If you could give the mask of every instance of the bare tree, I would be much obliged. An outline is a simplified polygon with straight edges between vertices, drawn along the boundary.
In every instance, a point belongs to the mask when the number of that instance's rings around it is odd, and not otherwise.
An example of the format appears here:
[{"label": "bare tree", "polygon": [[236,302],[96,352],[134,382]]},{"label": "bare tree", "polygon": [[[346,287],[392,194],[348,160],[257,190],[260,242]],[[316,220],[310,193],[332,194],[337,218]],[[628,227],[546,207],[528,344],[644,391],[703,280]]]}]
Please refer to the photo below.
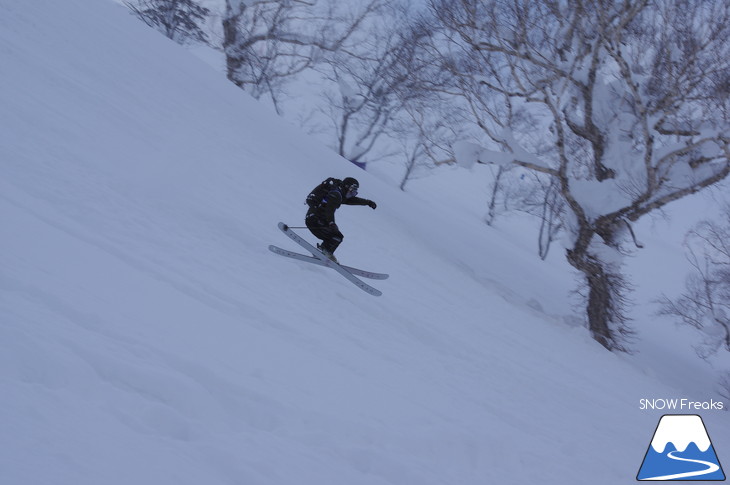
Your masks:
[{"label": "bare tree", "polygon": [[200,26],[210,13],[209,9],[201,6],[192,0],[137,0],[124,3],[133,13],[151,27],[156,29],[172,40],[180,44],[185,44],[193,42],[207,43],[208,39],[206,34]]},{"label": "bare tree", "polygon": [[[659,301],[660,305],[659,314],[677,318],[680,322],[698,329],[703,337],[694,349],[701,358],[708,360],[719,353],[730,352],[730,206],[726,206],[723,214],[724,218],[723,222],[703,221],[687,234],[685,245],[688,259],[694,270],[686,279],[684,292],[676,298],[662,296]],[[730,403],[730,371],[719,371],[718,387],[721,395]]]},{"label": "bare tree", "polygon": [[355,163],[362,163],[384,137],[397,136],[397,118],[411,101],[424,95],[419,83],[421,72],[429,67],[423,57],[418,54],[422,39],[430,34],[416,23],[408,24],[409,10],[405,5],[393,4],[383,9],[365,32],[358,36],[357,46],[352,49],[342,50],[326,59],[324,74],[334,88],[326,97],[325,112],[332,120],[336,137],[335,150],[342,156]]},{"label": "bare tree", "polygon": [[[430,169],[439,165],[456,163],[450,148],[460,136],[458,128],[459,124],[452,118],[449,103],[439,102],[435,96],[433,92],[411,100],[404,107],[403,115],[398,118],[394,133],[401,141],[405,158],[405,170],[399,186],[404,191],[408,181],[413,179],[419,168]],[[434,112],[438,112],[438,116],[434,116]]]},{"label": "bare tree", "polygon": [[391,135],[399,140],[403,149],[405,170],[399,188],[404,191],[408,181],[427,170],[441,165],[457,163],[452,148],[453,144],[465,136],[457,105],[454,101],[455,94],[450,89],[450,77],[441,67],[442,61],[440,50],[432,48],[435,42],[434,35],[436,24],[430,11],[421,11],[416,15],[409,13],[396,26],[403,24],[402,30],[409,32],[406,39],[407,48],[401,52],[398,67],[407,77],[407,82],[402,82],[397,94],[403,102],[402,108],[391,127]]},{"label": "bare tree", "polygon": [[681,322],[701,330],[704,336],[703,341],[695,348],[699,356],[705,359],[721,350],[730,351],[730,207],[726,207],[724,213],[724,224],[708,221],[701,223],[687,235],[685,242],[689,260],[694,270],[687,278],[683,294],[674,300],[665,296],[660,300],[661,306],[660,314],[678,317]]},{"label": "bare tree", "polygon": [[228,79],[257,98],[269,94],[276,107],[278,94],[284,82],[289,78],[313,66],[325,51],[335,52],[346,47],[346,42],[368,16],[380,6],[381,0],[369,0],[364,7],[353,13],[334,0],[226,0],[226,8],[223,20],[223,48],[226,58]]},{"label": "bare tree", "polygon": [[496,168],[496,172],[493,177],[492,186],[490,192],[487,215],[485,218],[486,225],[492,226],[497,215],[497,206],[499,194],[502,190],[503,177],[505,174],[511,167],[507,165],[498,165]]},{"label": "bare tree", "polygon": [[[526,212],[538,218],[539,222],[538,243],[538,253],[542,261],[546,259],[552,244],[564,228],[565,208],[565,202],[560,193],[560,189],[557,183],[557,179],[553,177],[547,177],[538,172],[534,172],[529,183],[530,190],[521,196],[520,204],[515,209]],[[523,174],[521,178],[529,178]]]},{"label": "bare tree", "polygon": [[479,161],[517,165],[553,177],[566,206],[566,228],[572,236],[566,259],[583,275],[587,286],[586,303],[587,323],[593,337],[609,350],[628,350],[626,337],[632,334],[625,315],[625,295],[628,288],[620,268],[630,223],[671,202],[715,184],[730,175],[730,151],[726,110],[730,88],[730,4],[722,0],[682,0],[674,2],[550,0],[432,0],[431,8],[441,24],[446,65],[474,105],[474,122],[487,134]]}]

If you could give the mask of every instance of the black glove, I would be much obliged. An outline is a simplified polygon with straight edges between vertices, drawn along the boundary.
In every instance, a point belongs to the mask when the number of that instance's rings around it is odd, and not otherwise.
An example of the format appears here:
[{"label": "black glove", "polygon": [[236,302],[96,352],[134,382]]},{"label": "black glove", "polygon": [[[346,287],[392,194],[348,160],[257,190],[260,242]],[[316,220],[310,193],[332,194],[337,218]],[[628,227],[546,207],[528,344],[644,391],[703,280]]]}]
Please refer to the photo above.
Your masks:
[{"label": "black glove", "polygon": [[373,209],[376,209],[377,205],[374,201],[370,200],[368,200],[367,203],[367,205]]}]

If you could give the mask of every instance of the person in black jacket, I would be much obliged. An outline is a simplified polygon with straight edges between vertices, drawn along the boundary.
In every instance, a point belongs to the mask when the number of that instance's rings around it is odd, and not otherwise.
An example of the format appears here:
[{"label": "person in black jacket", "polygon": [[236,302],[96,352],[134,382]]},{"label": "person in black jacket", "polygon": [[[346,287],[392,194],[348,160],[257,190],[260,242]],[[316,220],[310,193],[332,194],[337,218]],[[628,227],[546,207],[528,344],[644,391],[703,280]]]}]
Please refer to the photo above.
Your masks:
[{"label": "person in black jacket", "polygon": [[[321,250],[331,261],[338,262],[333,254],[344,238],[335,221],[335,212],[342,204],[351,205],[366,205],[374,209],[378,207],[376,203],[370,200],[357,197],[359,186],[358,181],[350,176],[343,180],[329,179],[314,190],[308,199],[310,207],[306,215],[305,222],[307,227],[317,238],[322,240],[322,244],[317,244],[317,248]],[[322,193],[317,195],[318,188]]]}]

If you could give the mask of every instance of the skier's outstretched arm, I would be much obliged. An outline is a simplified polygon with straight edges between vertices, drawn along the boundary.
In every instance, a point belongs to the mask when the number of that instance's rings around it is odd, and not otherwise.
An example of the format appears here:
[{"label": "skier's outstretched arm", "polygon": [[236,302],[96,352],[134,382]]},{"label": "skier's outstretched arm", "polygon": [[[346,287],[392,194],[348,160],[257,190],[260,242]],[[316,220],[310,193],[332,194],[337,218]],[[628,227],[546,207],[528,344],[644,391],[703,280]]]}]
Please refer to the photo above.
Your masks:
[{"label": "skier's outstretched arm", "polygon": [[342,204],[352,205],[359,205],[368,206],[372,208],[372,209],[376,209],[377,205],[374,201],[358,197],[353,197],[345,199]]}]

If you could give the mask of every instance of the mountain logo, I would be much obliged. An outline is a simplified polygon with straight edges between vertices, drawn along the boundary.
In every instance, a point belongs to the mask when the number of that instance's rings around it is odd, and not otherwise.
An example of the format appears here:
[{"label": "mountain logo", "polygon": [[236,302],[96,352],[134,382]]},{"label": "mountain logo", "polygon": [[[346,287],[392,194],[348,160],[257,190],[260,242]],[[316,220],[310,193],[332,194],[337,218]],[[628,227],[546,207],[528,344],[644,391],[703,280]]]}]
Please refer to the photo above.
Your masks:
[{"label": "mountain logo", "polygon": [[649,446],[640,469],[637,475],[637,481],[665,481],[676,480],[699,481],[722,481],[726,478],[700,415],[663,415],[660,420]]}]

